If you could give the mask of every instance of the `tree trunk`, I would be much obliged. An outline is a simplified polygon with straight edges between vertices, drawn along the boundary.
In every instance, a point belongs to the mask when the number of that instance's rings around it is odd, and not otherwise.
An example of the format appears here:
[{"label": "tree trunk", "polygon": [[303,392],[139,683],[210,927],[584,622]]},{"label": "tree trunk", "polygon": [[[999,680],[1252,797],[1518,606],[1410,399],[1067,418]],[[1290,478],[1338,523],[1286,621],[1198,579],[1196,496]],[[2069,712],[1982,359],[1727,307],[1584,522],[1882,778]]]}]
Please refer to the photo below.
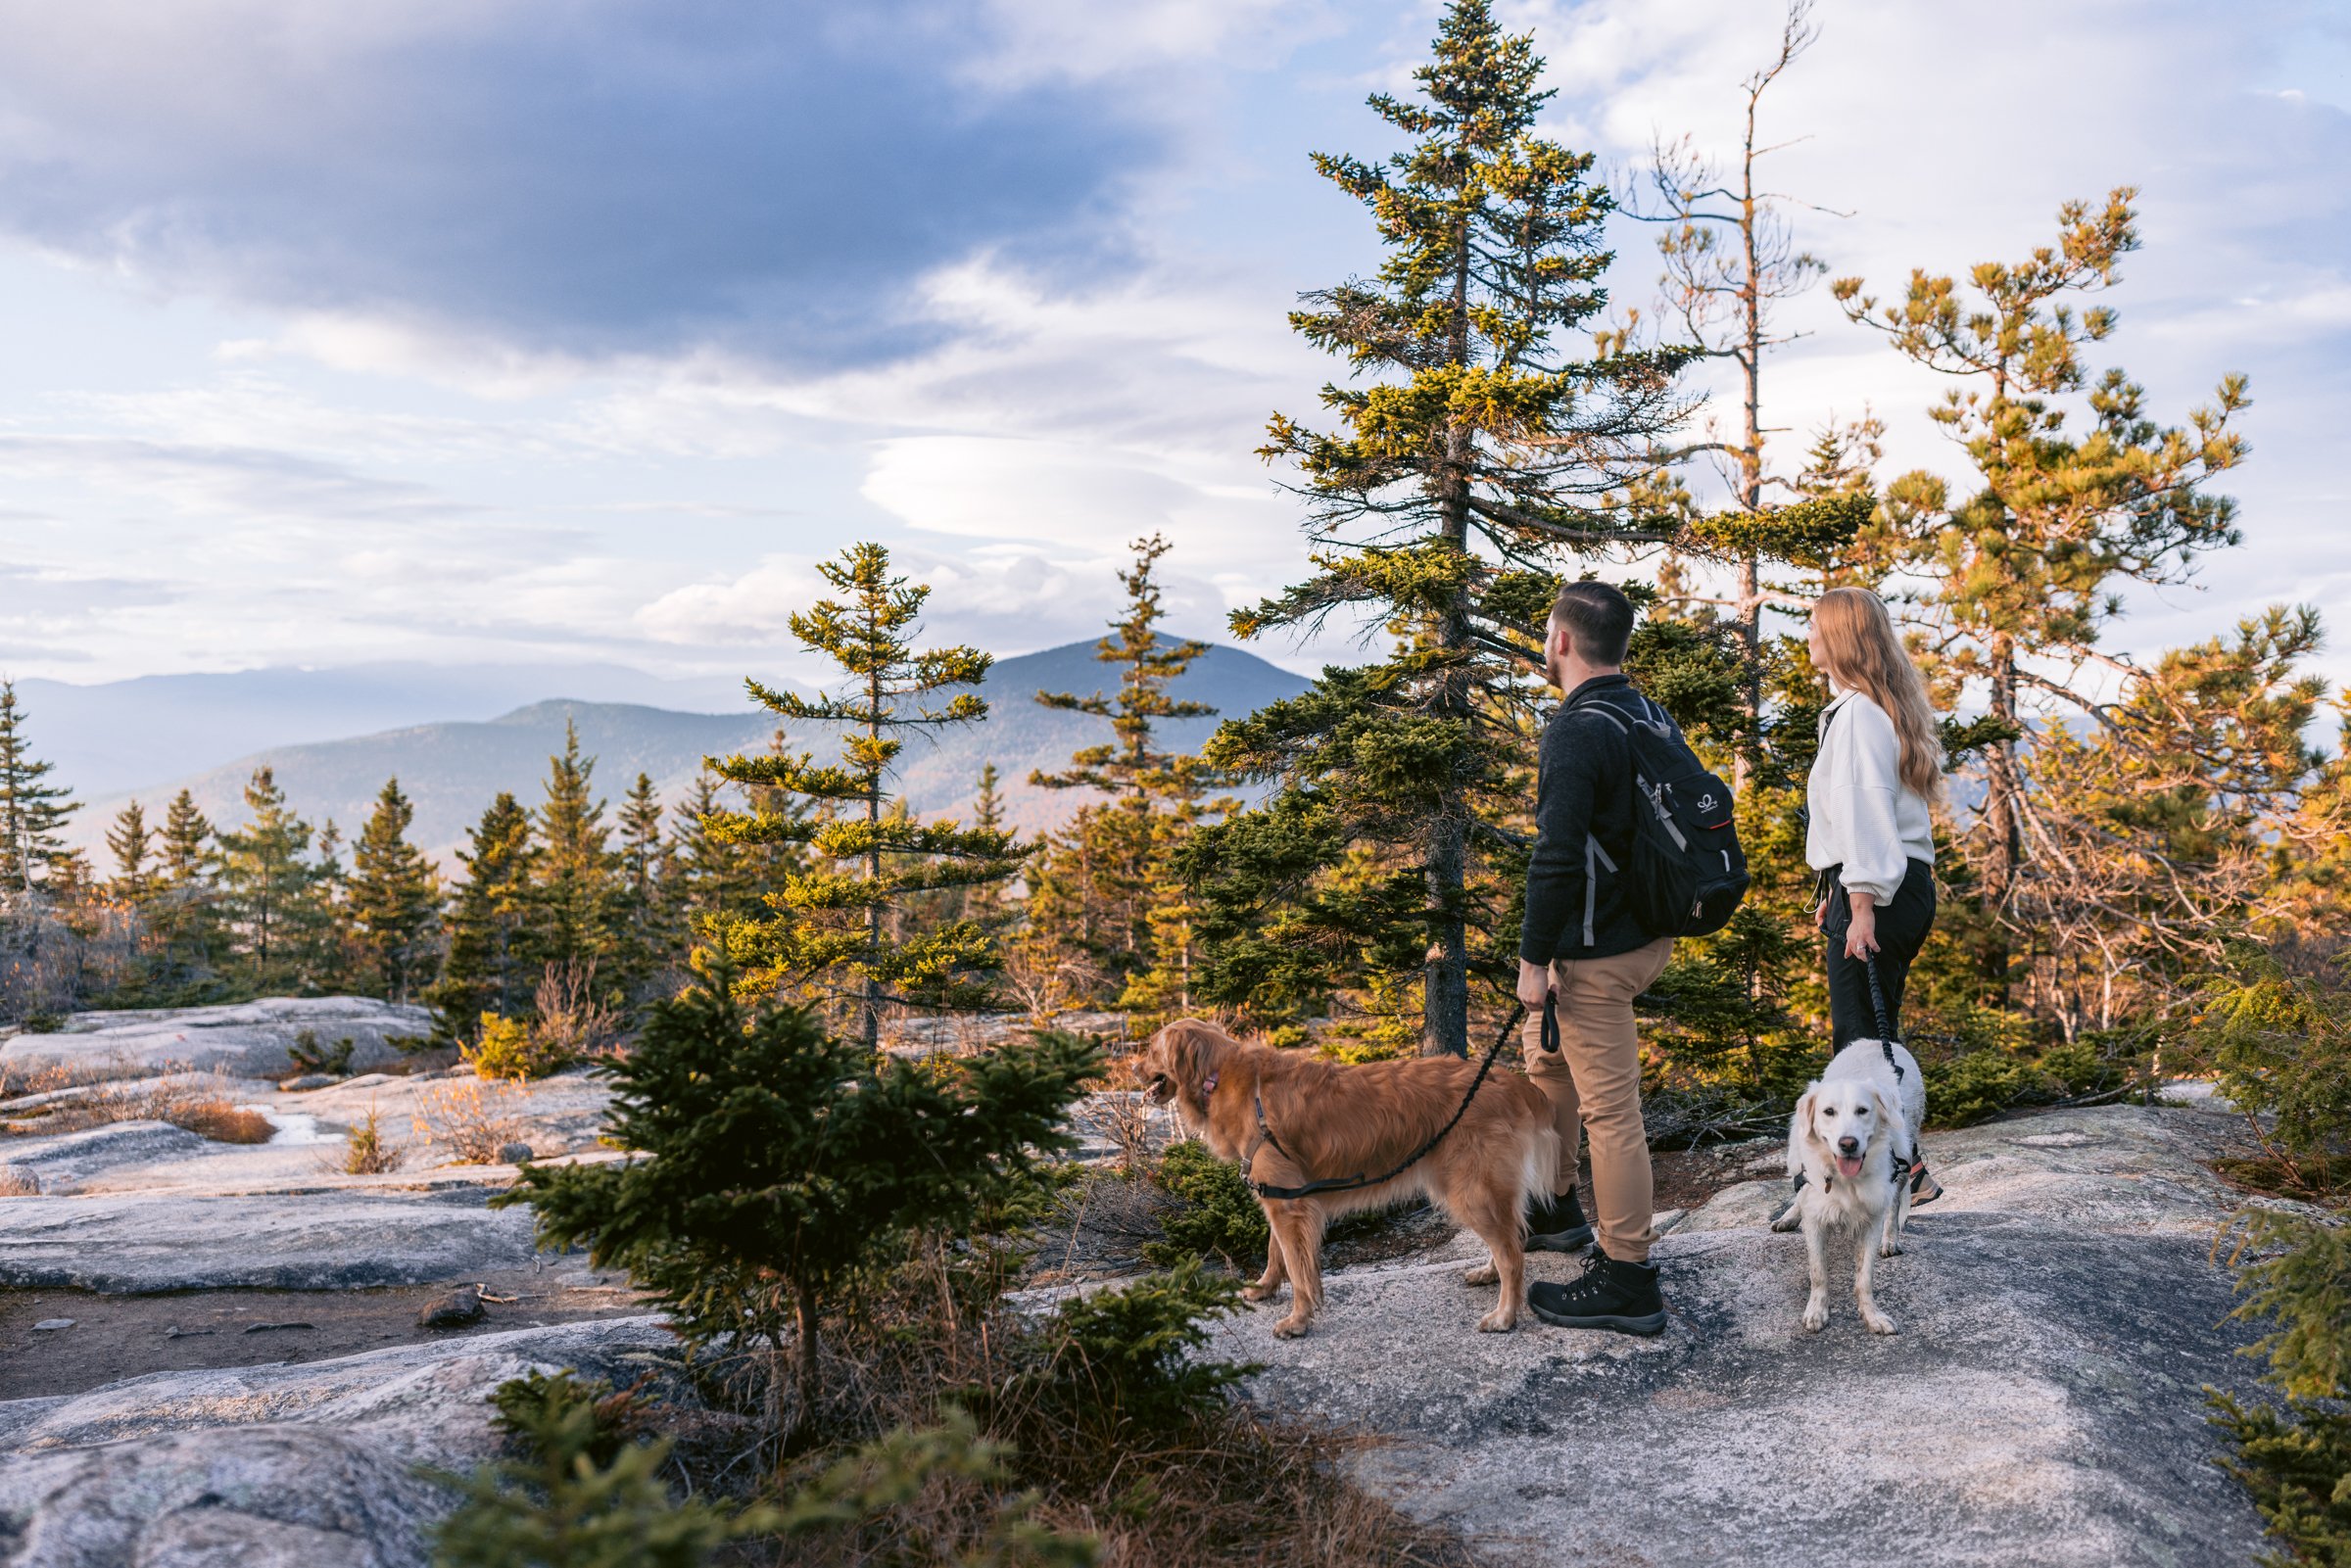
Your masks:
[{"label": "tree trunk", "polygon": [[[1759,379],[1763,319],[1758,266],[1757,201],[1754,191],[1755,111],[1758,90],[1750,92],[1743,151],[1740,229],[1744,263],[1740,292],[1745,347],[1740,358],[1744,379],[1744,428],[1740,452],[1739,506],[1751,516],[1761,508],[1763,436],[1759,408]],[[1749,729],[1735,749],[1733,786],[1743,792],[1751,781],[1758,743],[1762,696],[1759,569],[1758,557],[1751,551],[1740,560],[1736,610],[1743,642],[1742,705]]]},{"label": "tree trunk", "polygon": [[[1424,960],[1422,1055],[1467,1056],[1467,938],[1462,914],[1467,858],[1468,800],[1458,795],[1448,799],[1430,826],[1425,880],[1431,939]],[[1452,657],[1441,674],[1434,708],[1439,717],[1461,727],[1465,739],[1473,717],[1467,661],[1472,641],[1467,596],[1447,609],[1437,627],[1439,645]],[[1436,489],[1443,540],[1456,550],[1467,551],[1471,436],[1457,419],[1448,426],[1444,458]],[[1469,249],[1466,229],[1460,235],[1448,354],[1456,365],[1469,360],[1468,286]]]},{"label": "tree trunk", "polygon": [[[1994,914],[1993,936],[1987,949],[1987,978],[1994,983],[1999,1004],[2005,1005],[2010,955],[2007,941],[1997,933],[2014,897],[2022,860],[2021,780],[2014,739],[2001,739],[1988,751],[1985,820],[1992,840],[1990,873],[1986,880],[1984,903]],[[2004,633],[1992,637],[1990,704],[1992,715],[2014,726],[2018,716],[2015,639]]]},{"label": "tree trunk", "polygon": [[[882,948],[882,911],[879,901],[869,901],[867,916],[867,970],[862,982],[862,1029],[864,1046],[870,1054],[879,1051],[880,983],[872,969],[880,963]],[[882,858],[878,831],[880,815],[881,776],[878,770],[869,781],[865,810],[871,834],[866,858],[870,896],[879,894],[882,875]],[[869,676],[868,738],[878,745],[881,714],[880,678],[878,672]]]},{"label": "tree trunk", "polygon": [[813,1284],[802,1281],[794,1283],[796,1338],[794,1380],[794,1410],[783,1436],[786,1452],[796,1451],[815,1429],[819,1390],[820,1330],[817,1299]]}]

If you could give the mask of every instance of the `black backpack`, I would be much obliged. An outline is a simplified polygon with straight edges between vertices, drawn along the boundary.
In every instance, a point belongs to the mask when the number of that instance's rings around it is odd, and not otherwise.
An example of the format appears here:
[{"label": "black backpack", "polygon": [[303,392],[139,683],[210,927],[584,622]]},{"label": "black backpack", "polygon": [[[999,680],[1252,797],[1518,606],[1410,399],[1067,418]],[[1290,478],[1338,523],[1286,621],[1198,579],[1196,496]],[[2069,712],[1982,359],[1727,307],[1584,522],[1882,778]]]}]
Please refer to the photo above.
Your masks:
[{"label": "black backpack", "polygon": [[1575,706],[1601,713],[1628,736],[1632,757],[1632,781],[1636,793],[1631,866],[1617,869],[1595,841],[1588,848],[1600,866],[1626,879],[1627,904],[1637,924],[1654,937],[1702,936],[1721,929],[1741,903],[1751,881],[1736,831],[1732,790],[1704,768],[1668,714],[1648,698],[1632,692],[1643,712],[1634,715],[1597,693]]}]

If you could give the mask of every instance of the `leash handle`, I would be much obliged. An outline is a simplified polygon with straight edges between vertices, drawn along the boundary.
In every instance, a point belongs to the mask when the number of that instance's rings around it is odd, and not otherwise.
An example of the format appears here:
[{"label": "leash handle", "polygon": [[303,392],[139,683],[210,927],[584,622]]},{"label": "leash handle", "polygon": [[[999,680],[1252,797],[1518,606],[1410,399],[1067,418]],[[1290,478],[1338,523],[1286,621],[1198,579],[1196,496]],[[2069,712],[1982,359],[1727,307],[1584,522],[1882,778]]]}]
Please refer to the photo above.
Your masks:
[{"label": "leash handle", "polygon": [[1540,1028],[1541,1049],[1547,1054],[1557,1055],[1561,1048],[1561,1037],[1558,1015],[1558,997],[1556,991],[1547,989]]}]

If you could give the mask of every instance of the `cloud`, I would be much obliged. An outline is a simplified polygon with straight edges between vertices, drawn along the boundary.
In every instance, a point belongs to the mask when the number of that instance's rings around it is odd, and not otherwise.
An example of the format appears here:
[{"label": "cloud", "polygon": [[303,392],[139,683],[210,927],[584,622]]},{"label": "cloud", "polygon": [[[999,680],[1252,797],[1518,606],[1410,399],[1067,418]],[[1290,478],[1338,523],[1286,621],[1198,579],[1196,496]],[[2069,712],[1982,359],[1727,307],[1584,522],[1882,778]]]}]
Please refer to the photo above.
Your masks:
[{"label": "cloud", "polygon": [[1037,266],[1084,267],[1116,246],[1120,195],[1160,145],[1147,97],[1099,77],[1017,80],[977,69],[1007,33],[1000,16],[932,0],[872,0],[850,7],[702,0],[590,0],[553,10],[513,0],[319,7],[297,0],[93,0],[67,9],[17,0],[0,8],[10,44],[0,68],[0,230],[168,293],[191,290],[303,314],[349,353],[390,353],[364,333],[470,334],[538,353],[605,356],[718,342],[782,362],[825,364],[906,351],[928,336],[902,307],[915,278],[982,248],[1018,253]]},{"label": "cloud", "polygon": [[[948,554],[909,546],[892,548],[892,570],[931,589],[920,640],[925,646],[965,642],[992,651],[1022,651],[1100,635],[1120,599],[1113,565],[1124,564],[1125,555],[1082,557],[1010,546],[980,553]],[[769,648],[780,670],[818,683],[839,675],[800,646],[789,628],[789,617],[835,593],[816,572],[814,557],[774,553],[739,576],[691,584],[658,595],[635,614],[636,628],[655,641],[697,647],[721,645]],[[1179,634],[1216,633],[1222,626],[1221,594],[1194,574],[1169,570],[1162,564],[1168,626]]]}]

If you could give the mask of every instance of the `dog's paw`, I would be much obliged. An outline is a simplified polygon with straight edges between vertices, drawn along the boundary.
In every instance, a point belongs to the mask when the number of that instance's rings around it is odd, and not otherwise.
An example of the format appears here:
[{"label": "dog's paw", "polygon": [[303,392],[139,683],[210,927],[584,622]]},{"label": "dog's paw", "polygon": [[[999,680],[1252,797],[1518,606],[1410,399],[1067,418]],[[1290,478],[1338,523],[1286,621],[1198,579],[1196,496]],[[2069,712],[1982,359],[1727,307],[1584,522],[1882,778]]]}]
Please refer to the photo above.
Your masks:
[{"label": "dog's paw", "polygon": [[1301,1337],[1309,1331],[1310,1319],[1293,1316],[1286,1317],[1276,1324],[1272,1331],[1276,1337],[1287,1339]]},{"label": "dog's paw", "polygon": [[1789,1209],[1771,1222],[1770,1229],[1776,1233],[1788,1233],[1799,1229],[1801,1222],[1801,1216],[1797,1206],[1791,1205]]},{"label": "dog's paw", "polygon": [[1801,1318],[1803,1328],[1808,1332],[1818,1332],[1827,1324],[1829,1314],[1825,1303],[1814,1302],[1807,1304]]},{"label": "dog's paw", "polygon": [[1272,1298],[1278,1293],[1279,1286],[1252,1284],[1242,1288],[1239,1293],[1243,1301],[1252,1304],[1262,1303]]},{"label": "dog's paw", "polygon": [[1498,1283],[1499,1275],[1496,1266],[1490,1261],[1473,1267],[1463,1275],[1463,1284],[1469,1286],[1489,1286]]},{"label": "dog's paw", "polygon": [[1512,1306],[1498,1307],[1478,1320],[1477,1328],[1480,1333],[1498,1333],[1509,1332],[1514,1329],[1517,1315]]},{"label": "dog's paw", "polygon": [[1875,1312],[1862,1315],[1864,1323],[1869,1332],[1879,1335],[1893,1335],[1898,1332],[1895,1323],[1882,1312]]},{"label": "dog's paw", "polygon": [[1888,1240],[1881,1243],[1877,1254],[1884,1259],[1891,1259],[1902,1256],[1905,1250],[1899,1241]]}]

